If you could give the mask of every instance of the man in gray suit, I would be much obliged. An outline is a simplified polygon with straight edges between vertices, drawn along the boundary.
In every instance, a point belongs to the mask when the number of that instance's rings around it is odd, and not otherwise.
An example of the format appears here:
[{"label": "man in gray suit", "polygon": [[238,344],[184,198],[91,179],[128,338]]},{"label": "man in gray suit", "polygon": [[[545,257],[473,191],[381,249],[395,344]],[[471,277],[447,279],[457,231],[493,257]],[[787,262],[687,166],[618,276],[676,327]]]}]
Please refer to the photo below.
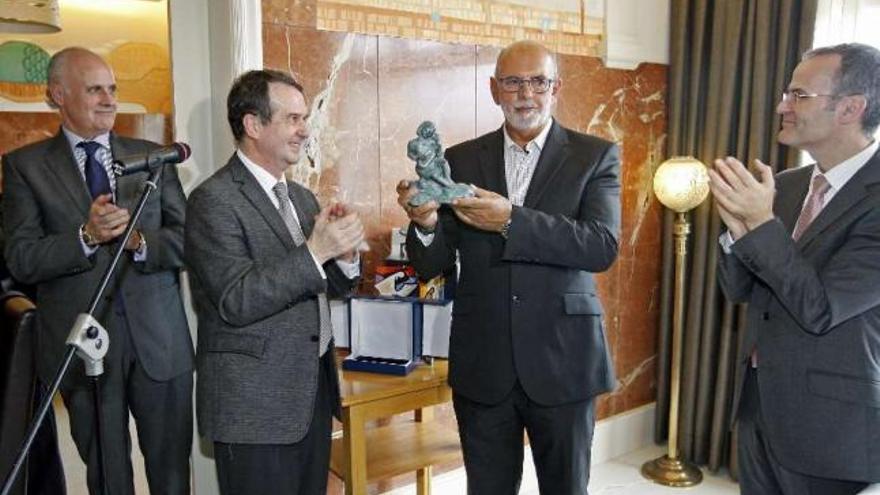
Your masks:
[{"label": "man in gray suit", "polygon": [[855,494],[868,483],[880,481],[880,155],[873,135],[880,122],[880,50],[860,44],[845,44],[808,51],[796,68],[777,108],[782,121],[778,142],[809,152],[816,161],[814,165],[784,171],[774,178],[771,168],[756,160],[756,176],[734,158],[717,159],[710,174],[715,203],[729,231],[723,234],[719,273],[721,285],[730,300],[749,303],[743,349],[738,357],[739,388],[734,403],[739,435],[738,453],[743,494]]},{"label": "man in gray suit", "polygon": [[[130,218],[129,214],[140,195],[147,173],[115,178],[112,172],[112,160],[121,156],[140,155],[158,147],[155,143],[120,137],[111,132],[116,116],[116,86],[112,70],[98,55],[81,48],[69,48],[54,54],[49,65],[47,101],[59,110],[63,126],[55,137],[12,151],[3,158],[3,211],[6,236],[5,256],[10,271],[17,280],[36,287],[38,365],[41,378],[48,384],[65,352],[65,340],[77,314],[85,310]],[[151,493],[189,494],[189,458],[192,432],[191,409],[193,350],[179,291],[185,200],[175,168],[165,167],[158,186],[150,198],[118,268],[94,315],[109,331],[110,343],[101,380],[106,486],[110,494],[133,493],[128,420],[129,412],[135,417]],[[72,434],[81,458],[87,463],[89,490],[100,494],[92,394],[81,363],[76,359],[60,389],[69,412]]]},{"label": "man in gray suit", "polygon": [[197,407],[200,433],[214,442],[220,490],[224,494],[275,493],[311,495],[325,494],[328,473],[332,413],[338,413],[339,393],[326,297],[350,291],[359,272],[356,247],[362,242],[364,230],[356,213],[339,203],[321,209],[314,195],[304,187],[284,179],[284,170],[297,162],[308,135],[306,119],[308,112],[301,86],[287,74],[271,70],[249,71],[236,80],[227,98],[228,118],[238,148],[226,165],[196,189],[189,197],[185,247],[187,265],[193,276],[193,291],[199,322]]}]

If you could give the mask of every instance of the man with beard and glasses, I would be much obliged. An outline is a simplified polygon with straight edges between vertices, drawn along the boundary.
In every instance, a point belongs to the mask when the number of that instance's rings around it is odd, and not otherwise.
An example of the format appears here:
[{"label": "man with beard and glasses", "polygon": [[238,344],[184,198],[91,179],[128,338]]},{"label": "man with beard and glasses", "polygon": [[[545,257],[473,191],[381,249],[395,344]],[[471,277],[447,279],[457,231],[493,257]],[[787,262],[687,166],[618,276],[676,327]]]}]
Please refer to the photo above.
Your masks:
[{"label": "man with beard and glasses", "polygon": [[476,197],[456,199],[450,207],[440,208],[434,201],[415,208],[408,203],[417,191],[407,180],[397,185],[398,201],[412,220],[406,245],[412,262],[421,277],[432,277],[451,268],[460,256],[460,270],[453,312],[450,347],[450,381],[471,494],[516,494],[521,480],[524,430],[528,433],[542,495],[587,494],[596,395],[613,389],[615,379],[602,324],[602,306],[597,296],[593,273],[607,270],[617,256],[620,221],[619,149],[612,143],[562,127],[551,116],[561,84],[554,55],[538,43],[524,41],[512,44],[499,53],[494,77],[490,79],[492,96],[505,115],[505,124],[496,131],[452,147],[446,153],[454,181],[473,184]]}]

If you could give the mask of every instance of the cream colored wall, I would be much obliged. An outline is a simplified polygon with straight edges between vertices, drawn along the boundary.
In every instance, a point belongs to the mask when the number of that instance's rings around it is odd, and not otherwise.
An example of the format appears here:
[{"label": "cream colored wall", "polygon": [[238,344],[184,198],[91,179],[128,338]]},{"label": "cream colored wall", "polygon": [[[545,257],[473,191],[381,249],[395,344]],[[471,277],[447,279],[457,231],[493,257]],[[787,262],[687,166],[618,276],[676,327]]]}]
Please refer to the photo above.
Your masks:
[{"label": "cream colored wall", "polygon": [[[136,95],[129,98],[124,93],[120,106],[120,112],[131,112],[170,113],[168,63],[169,44],[168,27],[168,0],[151,1],[137,0],[60,0],[59,5],[62,31],[50,34],[0,34],[0,44],[9,41],[26,41],[40,46],[50,55],[68,46],[82,46],[107,57],[125,43],[149,44],[151,50],[141,51],[141,60],[134,64],[113,65],[118,78],[133,80],[128,86],[128,93]],[[39,98],[28,101],[16,101],[0,96],[0,111],[50,111],[49,107]],[[118,56],[121,61],[130,60],[130,52]],[[161,69],[161,73],[146,74],[154,68]],[[163,87],[161,93],[154,90],[156,83]]]},{"label": "cream colored wall", "polygon": [[62,28],[61,32],[50,34],[0,34],[0,43],[23,39],[37,43],[51,53],[71,45],[83,46],[98,51],[106,51],[121,40],[155,43],[167,51],[169,43],[168,39],[167,0],[154,1],[134,0],[60,0],[59,5]]}]

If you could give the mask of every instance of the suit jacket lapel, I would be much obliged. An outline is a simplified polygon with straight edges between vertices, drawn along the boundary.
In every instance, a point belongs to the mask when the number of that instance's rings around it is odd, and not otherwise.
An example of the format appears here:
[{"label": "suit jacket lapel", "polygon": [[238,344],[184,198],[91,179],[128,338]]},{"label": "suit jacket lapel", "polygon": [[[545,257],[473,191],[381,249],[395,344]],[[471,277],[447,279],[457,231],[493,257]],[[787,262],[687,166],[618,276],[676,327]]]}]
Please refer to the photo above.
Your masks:
[{"label": "suit jacket lapel", "polygon": [[504,157],[504,143],[503,132],[500,128],[495,133],[491,134],[483,141],[479,156],[480,169],[484,180],[484,188],[495,192],[507,198],[508,194],[506,184],[506,179]]},{"label": "suit jacket lapel", "polygon": [[565,133],[554,120],[530,183],[524,202],[524,206],[533,208],[539,201],[552,179],[564,164],[568,156],[567,137]]},{"label": "suit jacket lapel", "polygon": [[880,181],[880,152],[878,152],[855,174],[821,211],[799,239],[798,244],[804,246],[828,227],[833,224],[843,215],[866,197],[868,187]]},{"label": "suit jacket lapel", "polygon": [[[137,200],[146,176],[142,174],[133,174],[116,178],[116,202],[119,206],[130,209],[131,213],[136,206]],[[134,154],[134,150],[131,149],[113,133],[110,134],[110,140],[111,152],[114,160]]]},{"label": "suit jacket lapel", "polygon": [[242,194],[254,207],[260,214],[276,235],[289,249],[293,249],[295,245],[291,236],[281,216],[257,181],[235,154],[230,160],[231,172],[234,181],[240,184],[240,189]]},{"label": "suit jacket lapel", "polygon": [[46,157],[49,169],[57,178],[70,198],[77,206],[83,215],[87,217],[91,203],[91,198],[67,139],[60,129],[49,147]]}]

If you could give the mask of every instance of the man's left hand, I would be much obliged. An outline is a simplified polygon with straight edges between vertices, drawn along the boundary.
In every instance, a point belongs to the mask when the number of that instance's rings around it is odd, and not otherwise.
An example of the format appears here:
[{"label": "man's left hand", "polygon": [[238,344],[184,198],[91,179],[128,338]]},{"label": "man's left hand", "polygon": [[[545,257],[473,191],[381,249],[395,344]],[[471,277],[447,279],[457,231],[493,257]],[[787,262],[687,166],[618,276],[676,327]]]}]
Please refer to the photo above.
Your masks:
[{"label": "man's left hand", "polygon": [[713,169],[709,170],[711,190],[720,207],[734,217],[740,219],[749,231],[774,218],[773,207],[775,192],[775,184],[772,168],[758,160],[753,161],[759,175],[758,179],[740,162],[733,157],[715,160]]},{"label": "man's left hand", "polygon": [[472,186],[475,193],[474,197],[455,199],[452,204],[452,209],[460,220],[467,224],[479,229],[494,232],[501,232],[502,228],[510,218],[512,210],[512,205],[508,199],[494,192]]}]

